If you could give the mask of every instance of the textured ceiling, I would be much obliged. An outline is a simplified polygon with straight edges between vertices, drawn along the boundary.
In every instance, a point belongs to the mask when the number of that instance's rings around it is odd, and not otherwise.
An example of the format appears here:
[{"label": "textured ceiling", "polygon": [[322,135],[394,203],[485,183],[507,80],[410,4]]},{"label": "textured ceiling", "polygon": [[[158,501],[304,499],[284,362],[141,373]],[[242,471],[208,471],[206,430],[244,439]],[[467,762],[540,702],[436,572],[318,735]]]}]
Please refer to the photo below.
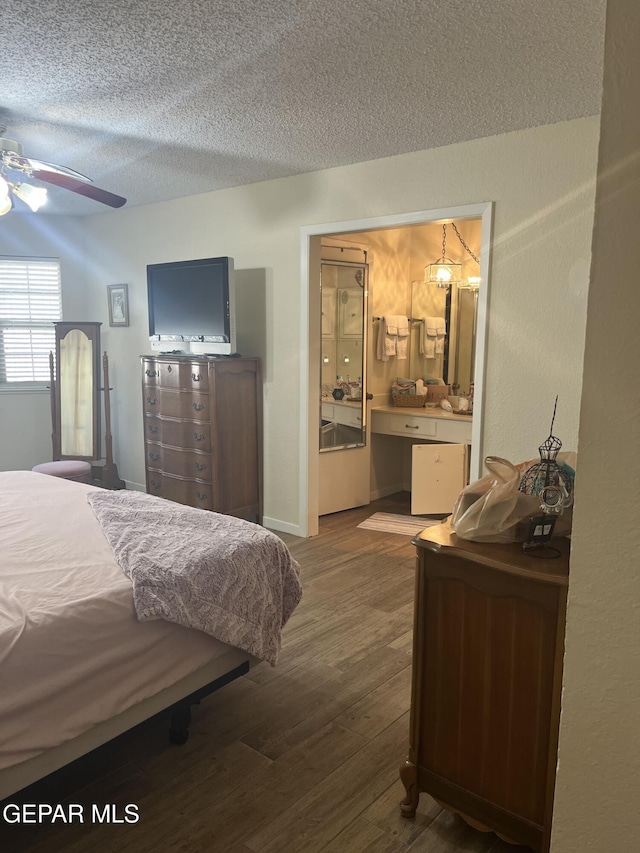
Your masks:
[{"label": "textured ceiling", "polygon": [[[47,0],[41,3],[4,0],[0,52],[0,123],[8,127],[4,135],[22,143],[27,156],[68,166],[93,178],[96,185],[126,197],[132,206],[418,150],[598,113],[600,108],[605,0],[291,0],[153,0]],[[59,188],[50,188],[50,212],[86,214],[110,210]]]}]

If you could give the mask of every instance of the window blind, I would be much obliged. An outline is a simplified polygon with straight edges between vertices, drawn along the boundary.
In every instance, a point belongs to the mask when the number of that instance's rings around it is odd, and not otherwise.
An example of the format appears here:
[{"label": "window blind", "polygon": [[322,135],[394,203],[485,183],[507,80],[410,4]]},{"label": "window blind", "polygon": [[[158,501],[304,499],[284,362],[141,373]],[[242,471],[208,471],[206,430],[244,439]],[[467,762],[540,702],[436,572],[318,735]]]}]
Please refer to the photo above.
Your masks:
[{"label": "window blind", "polygon": [[50,381],[49,353],[55,350],[55,333],[53,322],[61,319],[61,295],[60,264],[58,259],[16,258],[0,257],[0,388],[7,390],[11,389],[44,387]]}]

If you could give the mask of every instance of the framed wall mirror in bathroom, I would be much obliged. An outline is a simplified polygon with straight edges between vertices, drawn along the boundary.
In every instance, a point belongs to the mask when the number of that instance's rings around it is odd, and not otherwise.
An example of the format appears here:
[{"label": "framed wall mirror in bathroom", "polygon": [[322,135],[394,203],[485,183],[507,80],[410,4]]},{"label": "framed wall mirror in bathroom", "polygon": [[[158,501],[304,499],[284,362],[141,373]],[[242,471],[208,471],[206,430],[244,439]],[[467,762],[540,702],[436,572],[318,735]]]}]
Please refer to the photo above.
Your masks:
[{"label": "framed wall mirror in bathroom", "polygon": [[366,445],[366,345],[367,285],[368,267],[366,262],[322,259],[321,264],[321,306],[320,425],[319,448],[322,452]]},{"label": "framed wall mirror in bathroom", "polygon": [[[474,378],[478,309],[478,285],[461,285],[453,284],[445,288],[419,280],[411,283],[411,316],[415,319],[410,340],[410,375],[415,376],[442,378],[452,389],[453,394],[469,395]],[[425,338],[419,325],[430,315],[445,319],[447,332],[441,352],[425,352]]]}]

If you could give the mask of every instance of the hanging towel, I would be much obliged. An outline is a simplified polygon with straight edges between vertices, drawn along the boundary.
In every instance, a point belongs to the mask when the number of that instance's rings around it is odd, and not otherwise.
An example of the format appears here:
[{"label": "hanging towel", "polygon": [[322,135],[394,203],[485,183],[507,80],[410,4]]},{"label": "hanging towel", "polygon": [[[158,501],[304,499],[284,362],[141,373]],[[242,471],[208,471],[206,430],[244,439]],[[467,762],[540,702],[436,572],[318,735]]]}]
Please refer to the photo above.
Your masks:
[{"label": "hanging towel", "polygon": [[401,315],[386,316],[387,326],[387,333],[391,335],[391,329],[395,329],[395,349],[398,360],[406,360],[407,356],[407,347],[409,335],[409,321],[407,316]]},{"label": "hanging towel", "polygon": [[421,353],[428,358],[433,358],[438,354],[444,353],[444,340],[446,333],[446,326],[444,318],[438,317],[426,317],[423,324],[424,334],[421,334]]},{"label": "hanging towel", "polygon": [[409,332],[409,324],[408,317],[401,315],[387,315],[380,318],[379,324],[376,355],[379,360],[388,361],[391,356],[396,356],[400,359],[406,359],[407,355],[407,343]]},{"label": "hanging towel", "polygon": [[376,350],[376,357],[383,362],[389,361],[390,354],[396,354],[394,349],[393,353],[387,352],[387,326],[385,316],[379,318],[378,332]]}]

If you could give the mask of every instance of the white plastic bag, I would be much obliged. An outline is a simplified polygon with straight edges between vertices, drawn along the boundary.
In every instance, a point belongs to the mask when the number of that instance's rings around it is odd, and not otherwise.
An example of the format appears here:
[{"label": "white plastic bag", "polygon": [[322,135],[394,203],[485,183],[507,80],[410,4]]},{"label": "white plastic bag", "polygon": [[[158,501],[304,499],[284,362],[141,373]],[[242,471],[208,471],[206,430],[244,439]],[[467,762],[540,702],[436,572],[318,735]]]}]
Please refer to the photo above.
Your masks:
[{"label": "white plastic bag", "polygon": [[518,490],[522,472],[509,461],[500,457],[488,456],[484,462],[489,474],[465,487],[457,499],[451,518],[451,527],[458,537],[472,541],[505,543],[517,541],[523,537],[524,530],[518,528],[518,524],[540,513],[540,497],[524,494]]}]

